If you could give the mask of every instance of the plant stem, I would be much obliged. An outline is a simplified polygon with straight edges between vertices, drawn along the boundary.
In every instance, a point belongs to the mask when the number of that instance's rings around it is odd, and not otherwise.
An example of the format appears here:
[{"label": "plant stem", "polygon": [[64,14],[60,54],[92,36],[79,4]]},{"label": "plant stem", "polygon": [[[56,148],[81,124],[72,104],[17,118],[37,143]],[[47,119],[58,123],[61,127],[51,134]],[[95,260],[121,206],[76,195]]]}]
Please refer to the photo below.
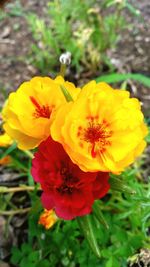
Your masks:
[{"label": "plant stem", "polygon": [[[33,186],[26,186],[14,187],[10,188],[1,186],[0,189],[0,194],[3,193],[1,194],[6,193],[12,193],[24,191],[34,191],[35,189],[35,187]],[[39,190],[41,190],[41,188],[36,189]]]},{"label": "plant stem", "polygon": [[31,207],[29,207],[27,208],[14,210],[4,211],[0,210],[0,215],[10,216],[13,215],[26,213],[30,211],[31,209]]},{"label": "plant stem", "polygon": [[115,26],[114,30],[116,34],[117,34],[119,27],[119,20],[121,16],[122,10],[123,8],[122,3],[118,5],[116,12]]},{"label": "plant stem", "polygon": [[59,76],[60,74],[63,78],[65,76],[66,70],[66,64],[61,64],[60,67],[60,71]]},{"label": "plant stem", "polygon": [[28,157],[29,155],[29,158],[33,159],[34,157],[33,153],[28,150],[25,150],[24,152]]}]

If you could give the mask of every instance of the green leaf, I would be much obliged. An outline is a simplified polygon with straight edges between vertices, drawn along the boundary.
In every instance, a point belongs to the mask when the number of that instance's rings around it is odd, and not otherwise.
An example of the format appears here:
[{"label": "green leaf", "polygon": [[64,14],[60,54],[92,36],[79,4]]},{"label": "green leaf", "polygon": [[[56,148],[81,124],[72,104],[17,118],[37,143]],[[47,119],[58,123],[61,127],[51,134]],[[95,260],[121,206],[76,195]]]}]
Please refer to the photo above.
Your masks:
[{"label": "green leaf", "polygon": [[110,257],[106,264],[106,267],[120,267],[120,265],[118,261],[112,256],[113,257]]},{"label": "green leaf", "polygon": [[148,129],[148,134],[145,139],[146,141],[146,142],[150,143],[150,126]]},{"label": "green leaf", "polygon": [[134,8],[131,4],[127,3],[126,2],[126,6],[128,9],[133,15],[140,16],[140,14],[141,14],[139,10]]},{"label": "green leaf", "polygon": [[142,245],[142,235],[140,234],[133,236],[130,238],[130,243],[134,248],[135,250],[139,249]]},{"label": "green leaf", "polygon": [[11,252],[12,254],[11,259],[11,263],[15,264],[15,266],[18,262],[19,264],[20,259],[21,261],[22,255],[22,254],[20,250],[16,247],[12,247]]},{"label": "green leaf", "polygon": [[16,149],[17,145],[18,144],[14,143],[7,149],[6,150],[0,157],[0,159],[1,159],[8,155],[14,150]]},{"label": "green leaf", "polygon": [[93,217],[90,215],[85,215],[87,216],[79,217],[77,219],[78,223],[80,227],[83,232],[83,233],[89,244],[89,245],[91,248],[94,254],[99,258],[101,257],[101,256],[98,244],[96,238],[93,228],[92,222],[91,218]]},{"label": "green leaf", "polygon": [[103,81],[109,83],[113,83],[118,82],[125,81],[129,79],[131,79],[139,82],[148,87],[150,87],[150,78],[141,74],[135,74],[129,73],[125,74],[113,73],[112,74],[104,75],[96,79],[97,82],[99,82]]},{"label": "green leaf", "polygon": [[100,203],[97,199],[94,203],[93,207],[91,208],[93,208],[93,212],[94,216],[98,219],[98,221],[104,225],[108,230],[109,228],[109,226],[106,221],[103,215],[103,214],[100,209]]},{"label": "green leaf", "polygon": [[26,243],[23,243],[21,246],[21,250],[23,253],[28,255],[30,253],[31,249],[31,248],[30,244]]},{"label": "green leaf", "polygon": [[28,173],[28,183],[30,186],[34,186],[35,184],[33,178],[31,174],[31,170],[32,162],[30,158],[29,162]]},{"label": "green leaf", "polygon": [[66,99],[67,102],[73,101],[73,99],[69,92],[68,91],[64,86],[60,85],[61,90]]},{"label": "green leaf", "polygon": [[133,189],[126,185],[124,181],[119,178],[115,177],[116,176],[111,176],[109,180],[110,185],[111,189],[115,190],[116,191],[123,192],[131,194],[135,194],[136,193]]},{"label": "green leaf", "polygon": [[116,258],[112,256],[107,262],[106,265],[106,267],[120,267],[120,265]]},{"label": "green leaf", "polygon": [[116,258],[120,257],[124,257],[128,258],[132,253],[133,249],[131,247],[130,243],[124,242],[122,246],[120,246],[117,250],[116,248],[115,254]]},{"label": "green leaf", "polygon": [[31,262],[35,262],[36,263],[39,259],[39,251],[33,251],[32,253],[31,251],[28,257],[29,261]]},{"label": "green leaf", "polygon": [[42,267],[40,266],[45,267],[49,267],[50,266],[50,262],[47,260],[46,259],[42,260],[42,261],[37,263],[36,267]]}]

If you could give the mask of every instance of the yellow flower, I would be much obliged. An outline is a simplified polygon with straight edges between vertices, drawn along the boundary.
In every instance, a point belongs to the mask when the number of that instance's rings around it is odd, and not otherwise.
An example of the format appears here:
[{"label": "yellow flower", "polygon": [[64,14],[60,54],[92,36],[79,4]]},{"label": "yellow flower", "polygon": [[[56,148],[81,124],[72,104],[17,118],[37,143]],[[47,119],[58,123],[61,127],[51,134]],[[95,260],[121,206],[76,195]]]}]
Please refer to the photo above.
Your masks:
[{"label": "yellow flower", "polygon": [[45,209],[43,213],[41,215],[39,219],[39,222],[38,223],[42,225],[47,229],[51,228],[56,222],[57,222],[58,218],[55,213],[54,210],[50,209],[52,210],[47,210]]},{"label": "yellow flower", "polygon": [[95,80],[88,83],[88,84],[84,86],[75,102],[68,103],[58,109],[55,115],[55,119],[51,126],[51,132],[52,138],[62,144],[72,160],[76,164],[84,171],[110,171],[114,173],[118,173],[124,170],[124,168],[134,162],[135,158],[141,154],[144,149],[146,144],[143,139],[147,134],[147,128],[143,121],[143,115],[141,111],[140,104],[138,100],[134,98],[129,98],[129,92],[121,90],[115,90],[105,83],[96,84]]},{"label": "yellow flower", "polygon": [[16,92],[11,93],[5,106],[2,113],[3,114],[4,126],[5,131],[15,140],[18,142],[18,147],[23,150],[31,149],[39,145],[40,142],[44,140],[49,136],[51,120],[51,116],[52,112],[56,110],[60,105],[66,103],[66,100],[61,90],[60,85],[63,85],[69,92],[74,100],[75,100],[81,89],[75,87],[71,82],[65,82],[61,76],[59,76],[54,80],[48,77],[35,77],[29,81],[24,83],[20,86]]},{"label": "yellow flower", "polygon": [[6,133],[5,133],[1,135],[0,136],[0,147],[5,147],[10,146],[13,142],[13,141],[10,136]]}]

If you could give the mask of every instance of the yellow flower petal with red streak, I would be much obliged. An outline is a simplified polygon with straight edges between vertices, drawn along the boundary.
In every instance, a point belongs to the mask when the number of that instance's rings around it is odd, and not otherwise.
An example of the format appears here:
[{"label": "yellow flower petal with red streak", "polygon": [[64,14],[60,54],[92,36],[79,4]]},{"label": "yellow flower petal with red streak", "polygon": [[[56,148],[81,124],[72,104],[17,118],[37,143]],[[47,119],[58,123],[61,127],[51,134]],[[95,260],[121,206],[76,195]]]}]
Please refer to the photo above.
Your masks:
[{"label": "yellow flower petal with red streak", "polygon": [[5,106],[2,113],[3,114],[4,126],[5,131],[15,140],[17,141],[19,148],[24,150],[33,148],[37,146],[44,140],[48,137],[50,133],[51,117],[52,114],[57,108],[66,103],[66,100],[61,90],[60,85],[63,85],[69,92],[74,100],[76,99],[81,89],[75,87],[72,83],[66,82],[60,75],[54,80],[48,77],[35,77],[29,81],[24,83],[20,86],[16,92],[11,93]]},{"label": "yellow flower petal with red streak", "polygon": [[45,209],[43,213],[41,215],[39,219],[39,222],[38,223],[42,225],[47,229],[49,229],[57,222],[58,218],[55,213],[54,210],[47,210]]},{"label": "yellow flower petal with red streak", "polygon": [[78,165],[83,171],[110,171],[114,173],[118,173],[124,170],[125,167],[134,162],[135,158],[141,154],[146,144],[143,139],[147,134],[147,128],[143,121],[143,113],[142,115],[140,104],[138,100],[134,98],[129,98],[129,92],[117,89],[115,90],[105,83],[97,83],[93,81],[83,87],[76,101],[65,105],[62,110],[60,109],[56,111],[55,118],[51,126],[51,134],[53,139],[61,143],[74,163]]}]

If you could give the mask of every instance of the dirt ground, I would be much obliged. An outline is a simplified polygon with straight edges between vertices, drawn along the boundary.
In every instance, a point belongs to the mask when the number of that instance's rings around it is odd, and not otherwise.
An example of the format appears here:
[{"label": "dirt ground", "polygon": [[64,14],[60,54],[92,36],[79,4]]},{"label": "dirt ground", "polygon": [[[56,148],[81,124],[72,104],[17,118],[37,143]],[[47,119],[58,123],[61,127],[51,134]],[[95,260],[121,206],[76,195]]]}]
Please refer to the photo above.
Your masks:
[{"label": "dirt ground", "polygon": [[[6,13],[12,12],[12,15],[0,20],[0,84],[1,90],[7,92],[15,90],[22,82],[29,79],[39,73],[38,70],[24,61],[24,57],[28,57],[31,45],[33,41],[32,36],[29,30],[26,22],[24,18],[20,16],[19,9],[19,3],[25,12],[35,11],[41,17],[46,7],[48,0],[38,1],[40,0],[32,0],[28,1],[24,0],[19,0],[17,6],[17,16],[13,15],[14,6],[13,3],[6,5],[4,9]],[[149,50],[150,38],[150,1],[146,0],[140,1],[136,0],[132,0],[133,4],[141,12],[140,18],[133,15],[126,11],[125,15],[127,15],[128,21],[133,23],[134,27],[129,26],[123,33],[116,50],[112,50],[108,53],[114,65],[119,72],[124,72],[141,73],[149,76],[150,72],[150,54]],[[130,87],[133,92],[144,104],[144,110],[146,111],[146,115],[150,116],[150,100],[149,89],[142,86],[137,85],[130,81]],[[4,99],[4,95],[0,94],[1,106]],[[92,79],[96,77],[88,77]]]}]

